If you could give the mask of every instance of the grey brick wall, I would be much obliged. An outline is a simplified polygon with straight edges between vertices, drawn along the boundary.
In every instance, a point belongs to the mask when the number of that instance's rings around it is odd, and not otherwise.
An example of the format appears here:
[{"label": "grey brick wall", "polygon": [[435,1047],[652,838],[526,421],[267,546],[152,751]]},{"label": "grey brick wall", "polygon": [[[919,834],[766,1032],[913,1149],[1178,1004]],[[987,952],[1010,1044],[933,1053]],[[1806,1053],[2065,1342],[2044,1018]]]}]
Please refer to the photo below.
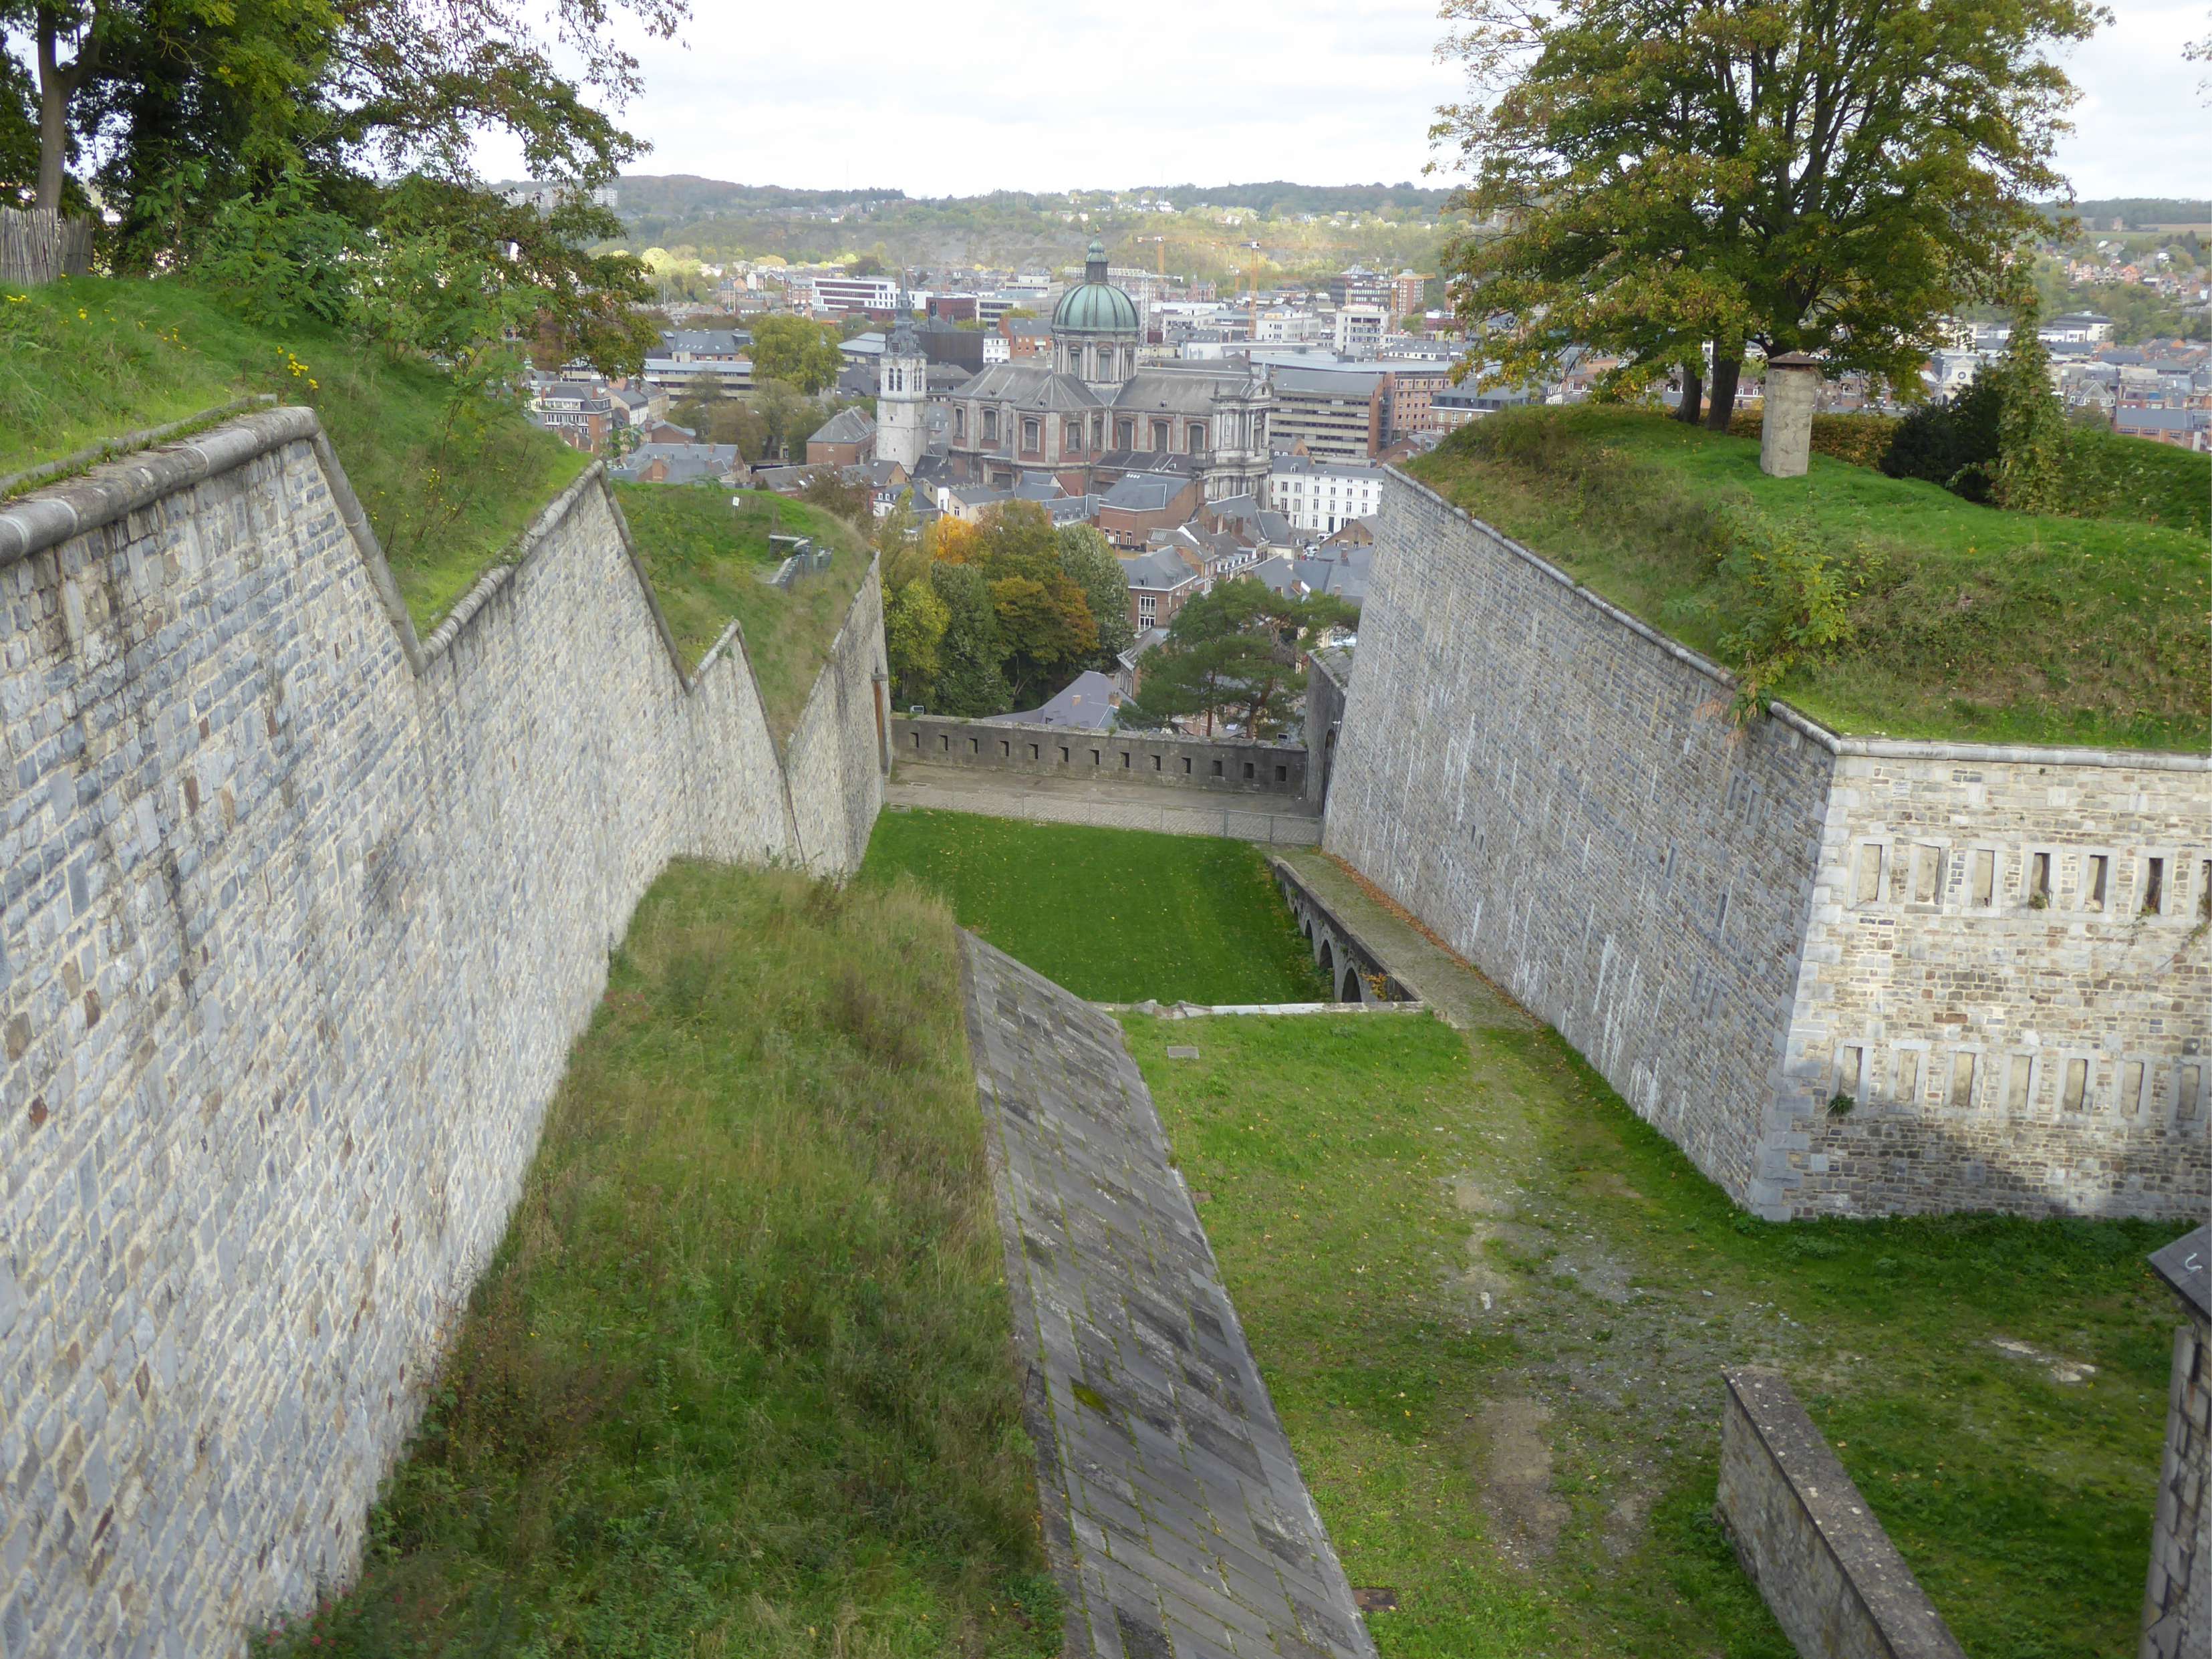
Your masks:
[{"label": "grey brick wall", "polygon": [[966,767],[1028,775],[1142,782],[1224,793],[1265,794],[1303,799],[1306,792],[1307,754],[1304,745],[1182,737],[1165,733],[1089,732],[1060,726],[925,716],[898,716],[892,723],[895,758],[915,763]]},{"label": "grey brick wall", "polygon": [[1329,791],[1323,847],[1345,858],[1575,1045],[1630,1103],[1740,1200],[1753,1192],[1762,1138],[1788,1131],[1782,1062],[1833,757],[1778,720],[1733,730],[1713,672],[1689,653],[1640,628],[1417,485],[1395,477],[1385,488],[1376,562]]},{"label": "grey brick wall", "polygon": [[1802,1659],[1964,1659],[1964,1653],[1829,1446],[1778,1372],[1747,1367],[1724,1371],[1721,1449],[1716,1509],[1740,1560]]},{"label": "grey brick wall", "polygon": [[[352,1570],[367,1504],[408,1430],[470,1282],[499,1239],[551,1092],[638,896],[671,854],[852,861],[855,825],[880,791],[872,733],[857,752],[848,721],[815,714],[811,763],[861,781],[804,795],[796,822],[742,649],[719,651],[685,686],[596,472],[548,509],[515,565],[494,573],[424,647],[394,618],[387,572],[349,531],[351,491],[319,458],[312,416],[287,409],[0,510],[0,1656],[236,1652],[244,1632]],[[872,578],[817,702],[860,696],[842,681],[881,664]]]},{"label": "grey brick wall", "polygon": [[[1739,728],[1728,720],[1730,678],[1400,474],[1392,477],[1378,526],[1378,556],[1330,791],[1325,842],[1565,1036],[1627,1099],[1739,1200],[1771,1217],[1970,1209],[2159,1215],[2200,1214],[2208,1200],[2206,1035],[2211,1025],[2212,775],[2200,757],[1842,740],[1784,709]],[[2095,859],[2104,860],[2102,908],[2089,905]],[[2144,908],[2153,859],[2160,860],[2158,904]],[[2049,902],[2030,902],[2045,870]]]}]

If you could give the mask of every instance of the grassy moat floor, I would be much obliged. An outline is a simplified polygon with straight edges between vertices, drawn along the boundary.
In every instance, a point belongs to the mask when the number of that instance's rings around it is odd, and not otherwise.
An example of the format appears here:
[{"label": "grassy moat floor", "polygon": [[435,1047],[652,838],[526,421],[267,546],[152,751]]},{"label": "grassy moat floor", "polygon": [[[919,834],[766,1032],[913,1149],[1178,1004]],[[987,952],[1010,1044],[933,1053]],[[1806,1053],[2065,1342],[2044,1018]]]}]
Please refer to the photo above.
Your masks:
[{"label": "grassy moat floor", "polygon": [[[1400,1609],[1370,1618],[1389,1659],[1585,1655],[1788,1659],[1790,1650],[1712,1520],[1723,1364],[1772,1363],[1786,1373],[1928,1592],[1974,1659],[2102,1659],[2134,1651],[2177,1310],[2143,1260],[2182,1225],[1980,1218],[1764,1224],[1745,1217],[1550,1032],[1501,1026],[1462,1036],[1427,1018],[1317,1018],[1124,1021],[1261,1365],[1352,1583],[1395,1589]],[[1169,1043],[1197,1045],[1198,1060],[1166,1060]]]},{"label": "grassy moat floor", "polygon": [[849,1659],[1043,1656],[1058,1650],[1060,1614],[1039,1543],[1033,1452],[1020,1424],[1002,1260],[958,995],[953,926],[943,905],[906,885],[860,894],[786,873],[673,866],[646,896],[555,1103],[504,1243],[477,1287],[417,1438],[371,1513],[368,1561],[353,1593],[263,1644],[266,1653],[303,1655],[849,1656]]},{"label": "grassy moat floor", "polygon": [[860,879],[875,884],[904,874],[945,895],[960,923],[1079,996],[1101,1001],[1188,1000],[1206,1005],[1327,1000],[1328,989],[1273,883],[1263,849],[1239,841],[1127,830],[1034,823],[952,812],[893,810],[878,822]]}]

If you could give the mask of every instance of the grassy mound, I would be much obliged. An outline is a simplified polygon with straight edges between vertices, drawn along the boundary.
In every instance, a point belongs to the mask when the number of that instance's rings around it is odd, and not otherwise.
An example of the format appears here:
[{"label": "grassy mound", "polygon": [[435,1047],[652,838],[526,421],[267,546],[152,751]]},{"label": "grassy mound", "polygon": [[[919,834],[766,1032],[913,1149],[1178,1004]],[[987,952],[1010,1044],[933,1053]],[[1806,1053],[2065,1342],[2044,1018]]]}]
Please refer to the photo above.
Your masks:
[{"label": "grassy mound", "polygon": [[641,902],[590,1031],[575,1049],[504,1243],[478,1287],[417,1439],[372,1512],[370,1555],[357,1589],[267,1644],[285,1656],[478,1654],[1045,1656],[1059,1650],[1059,1610],[1040,1547],[1032,1450],[1021,1426],[1001,1251],[957,995],[954,932],[942,905],[907,888],[849,893],[788,873],[675,866]]},{"label": "grassy mound", "polygon": [[1220,1004],[1326,1000],[1329,993],[1272,880],[1261,850],[1243,842],[1136,830],[1036,823],[944,811],[889,811],[878,819],[861,872],[862,881],[881,885],[908,876],[945,895],[960,923],[1079,996],[1107,1001],[1175,1000]]},{"label": "grassy mound", "polygon": [[[761,491],[731,491],[717,486],[618,483],[613,487],[669,625],[689,665],[694,666],[732,618],[740,623],[773,731],[780,741],[793,729],[830,648],[868,568],[871,555],[854,527],[817,509]],[[789,592],[771,587],[758,579],[774,569],[781,556],[768,542],[770,533],[805,534],[836,550],[830,572],[801,579]]]},{"label": "grassy mound", "polygon": [[1383,1653],[1486,1659],[1533,1653],[1788,1659],[1791,1650],[1712,1521],[1723,1364],[1778,1364],[1969,1654],[1978,1659],[2048,1659],[2133,1651],[2162,1439],[2175,1303],[2143,1259],[2183,1225],[1978,1217],[1765,1225],[1742,1215],[1549,1031],[1483,1030],[1464,1039],[1428,1017],[1212,1021],[1195,1060],[1166,1060],[1176,1029],[1137,1018],[1124,1024],[1188,1182],[1212,1194],[1200,1213],[1249,1340],[1352,1583],[1395,1587],[1400,1610],[1372,1617]]},{"label": "grassy mound", "polygon": [[2131,522],[2034,516],[1973,505],[1938,488],[1815,455],[1804,479],[1770,479],[1757,469],[1757,445],[1632,410],[1585,406],[1505,413],[1462,429],[1407,470],[1458,505],[1540,552],[1589,587],[1697,650],[1737,666],[1747,620],[1775,609],[1759,558],[1744,556],[1748,542],[1780,538],[1817,550],[1837,582],[1845,637],[1802,654],[1767,690],[1838,730],[1853,733],[2203,751],[2212,737],[2212,661],[2206,650],[2212,571],[2203,536]]},{"label": "grassy mound", "polygon": [[310,324],[274,331],[246,324],[211,297],[175,280],[79,279],[0,293],[0,474],[12,473],[148,427],[183,419],[252,393],[273,392],[283,402],[313,406],[381,543],[418,631],[427,634],[551,499],[584,469],[588,459],[527,422],[514,406],[465,396],[434,367],[392,360],[381,349]]}]

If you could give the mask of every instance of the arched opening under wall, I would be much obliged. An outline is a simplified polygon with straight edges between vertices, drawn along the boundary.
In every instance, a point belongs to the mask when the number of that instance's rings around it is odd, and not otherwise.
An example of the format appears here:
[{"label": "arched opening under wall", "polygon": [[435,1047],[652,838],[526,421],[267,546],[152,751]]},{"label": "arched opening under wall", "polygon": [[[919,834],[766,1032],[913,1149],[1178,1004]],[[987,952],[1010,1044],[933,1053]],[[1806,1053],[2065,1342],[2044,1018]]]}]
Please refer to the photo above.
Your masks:
[{"label": "arched opening under wall", "polygon": [[1344,977],[1341,995],[1340,1000],[1349,1003],[1363,1001],[1361,984],[1357,965],[1347,967]]},{"label": "arched opening under wall", "polygon": [[1336,976],[1333,948],[1325,940],[1321,946],[1318,959],[1320,968],[1325,978],[1331,987],[1333,995],[1336,982]]}]

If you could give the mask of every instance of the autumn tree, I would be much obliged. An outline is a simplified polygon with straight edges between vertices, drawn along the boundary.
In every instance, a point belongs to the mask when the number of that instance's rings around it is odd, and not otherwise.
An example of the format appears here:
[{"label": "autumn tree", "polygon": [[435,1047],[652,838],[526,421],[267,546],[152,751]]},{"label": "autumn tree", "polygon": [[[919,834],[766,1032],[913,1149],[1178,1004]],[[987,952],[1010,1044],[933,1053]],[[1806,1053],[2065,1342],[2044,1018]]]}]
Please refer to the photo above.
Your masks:
[{"label": "autumn tree", "polygon": [[749,355],[755,380],[780,381],[810,397],[834,386],[844,363],[835,331],[798,316],[770,315],[755,320]]},{"label": "autumn tree", "polygon": [[1106,538],[1092,525],[1077,524],[1060,527],[1056,533],[1060,568],[1082,592],[1097,630],[1096,666],[1110,671],[1121,653],[1127,650],[1135,638],[1126,574]]},{"label": "autumn tree", "polygon": [[1445,0],[1453,50],[1468,66],[1468,98],[1440,112],[1433,136],[1458,150],[1471,173],[1462,204],[1503,233],[1463,237],[1447,253],[1458,313],[1479,331],[1500,314],[1511,324],[1484,343],[1508,380],[1540,379],[1577,345],[1626,355],[1607,385],[1629,391],[1678,371],[1694,382],[1712,352],[1711,425],[1725,429],[1747,352],[1807,351],[1911,387],[1948,311],[2014,295],[2017,247],[2042,224],[2033,200],[2065,188],[2050,158],[2075,90],[2049,51],[2087,38],[2109,14],[2085,0],[1990,0],[1968,6],[1911,0]]},{"label": "autumn tree", "polygon": [[1218,720],[1230,722],[1253,737],[1273,735],[1287,722],[1302,687],[1304,657],[1322,632],[1355,622],[1358,610],[1335,596],[1315,594],[1298,597],[1276,592],[1255,578],[1243,577],[1224,582],[1182,607],[1170,624],[1167,641],[1146,654],[1137,698],[1127,707],[1123,723],[1164,726],[1200,716],[1210,736]]}]

